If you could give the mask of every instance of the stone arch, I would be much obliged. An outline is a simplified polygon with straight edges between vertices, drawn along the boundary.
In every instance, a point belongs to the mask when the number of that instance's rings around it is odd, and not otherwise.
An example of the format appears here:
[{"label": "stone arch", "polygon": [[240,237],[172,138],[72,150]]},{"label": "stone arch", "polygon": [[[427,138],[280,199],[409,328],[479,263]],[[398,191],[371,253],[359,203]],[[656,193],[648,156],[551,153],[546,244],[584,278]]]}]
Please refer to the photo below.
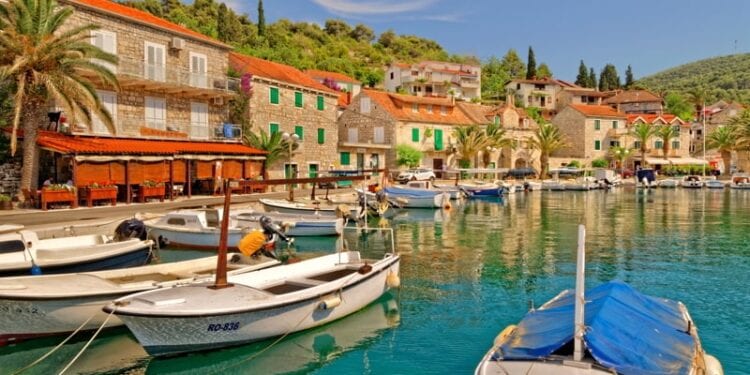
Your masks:
[{"label": "stone arch", "polygon": [[527,160],[523,158],[520,157],[516,159],[514,165],[515,163],[514,168],[525,168],[529,166],[529,164]]}]

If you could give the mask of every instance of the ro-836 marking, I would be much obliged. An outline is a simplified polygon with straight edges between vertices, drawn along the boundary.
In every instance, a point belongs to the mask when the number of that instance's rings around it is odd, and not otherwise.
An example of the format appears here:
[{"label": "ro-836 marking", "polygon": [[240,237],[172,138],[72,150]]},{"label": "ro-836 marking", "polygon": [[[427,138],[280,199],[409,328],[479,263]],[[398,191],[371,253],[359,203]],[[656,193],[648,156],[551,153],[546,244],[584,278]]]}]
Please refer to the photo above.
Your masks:
[{"label": "ro-836 marking", "polygon": [[209,324],[207,330],[209,332],[232,331],[239,329],[240,325],[240,322],[226,322],[228,323]]}]

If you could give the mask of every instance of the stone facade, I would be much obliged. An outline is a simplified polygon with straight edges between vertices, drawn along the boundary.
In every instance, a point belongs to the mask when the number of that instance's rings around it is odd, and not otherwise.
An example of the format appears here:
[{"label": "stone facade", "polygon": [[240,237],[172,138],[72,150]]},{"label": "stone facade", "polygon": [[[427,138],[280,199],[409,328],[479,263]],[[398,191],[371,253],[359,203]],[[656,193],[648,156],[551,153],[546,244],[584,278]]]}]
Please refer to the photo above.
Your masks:
[{"label": "stone facade", "polygon": [[3,164],[0,164],[0,194],[14,195],[19,191],[21,174],[21,162],[16,160],[10,160]]},{"label": "stone facade", "polygon": [[[395,132],[396,122],[382,107],[365,95],[358,95],[353,98],[352,102],[341,115],[338,120],[339,143],[338,148],[340,153],[339,161],[335,164],[337,168],[350,169],[358,168],[357,162],[361,161],[364,167],[376,166],[380,168],[396,169],[394,147],[396,136]],[[341,164],[342,158],[345,162],[347,158],[341,154],[348,154],[349,163],[345,165]],[[362,100],[369,102],[363,109]]]},{"label": "stone facade", "polygon": [[481,98],[481,66],[444,62],[425,61],[420,63],[411,64],[393,63],[386,68],[384,84],[385,89],[390,92],[397,92],[401,90],[417,96],[424,96],[445,97],[449,96],[468,101]]},{"label": "stone facade", "polygon": [[588,115],[577,110],[572,106],[567,106],[553,118],[552,123],[558,127],[565,138],[566,146],[556,151],[551,156],[557,159],[579,160],[582,164],[589,165],[593,159],[608,158],[610,147],[618,145],[626,146],[620,138],[628,132],[627,125],[627,116],[623,114],[616,114]]}]

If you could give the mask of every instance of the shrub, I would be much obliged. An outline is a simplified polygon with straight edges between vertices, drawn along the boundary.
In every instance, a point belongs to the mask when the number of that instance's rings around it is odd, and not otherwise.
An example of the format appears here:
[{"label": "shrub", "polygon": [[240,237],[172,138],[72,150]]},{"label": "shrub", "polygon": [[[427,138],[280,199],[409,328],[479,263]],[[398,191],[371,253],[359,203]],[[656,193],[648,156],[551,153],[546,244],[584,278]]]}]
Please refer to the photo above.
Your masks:
[{"label": "shrub", "polygon": [[572,168],[581,168],[581,163],[577,160],[573,160],[567,164],[567,167]]},{"label": "shrub", "polygon": [[604,168],[608,167],[609,163],[606,159],[600,158],[596,159],[595,159],[591,162],[591,166],[594,168]]},{"label": "shrub", "polygon": [[11,196],[4,194],[0,194],[0,202],[8,202],[12,200]]},{"label": "shrub", "polygon": [[410,168],[415,168],[420,166],[423,157],[423,153],[419,150],[412,146],[405,144],[401,144],[396,147],[397,157],[396,161],[398,166],[406,166]]}]

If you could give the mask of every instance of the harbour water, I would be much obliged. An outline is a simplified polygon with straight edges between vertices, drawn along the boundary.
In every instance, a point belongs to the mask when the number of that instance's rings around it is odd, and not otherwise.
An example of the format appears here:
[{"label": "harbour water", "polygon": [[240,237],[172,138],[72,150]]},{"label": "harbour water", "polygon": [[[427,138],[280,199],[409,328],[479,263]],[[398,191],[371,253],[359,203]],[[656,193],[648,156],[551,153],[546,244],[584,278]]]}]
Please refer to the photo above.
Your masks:
[{"label": "harbour water", "polygon": [[[507,201],[479,200],[456,205],[449,211],[411,210],[391,220],[390,224],[395,228],[397,248],[402,255],[402,289],[350,317],[317,329],[292,335],[277,343],[271,340],[236,348],[167,359],[149,359],[125,328],[104,333],[79,360],[69,373],[240,374],[304,373],[331,374],[470,374],[499,331],[520,319],[530,306],[539,306],[562,290],[574,287],[577,225],[582,222],[587,228],[587,287],[614,279],[624,280],[647,294],[684,301],[697,325],[706,350],[720,359],[727,374],[750,373],[750,287],[750,191],[656,190],[646,194],[627,189],[609,192],[537,192],[512,196]],[[42,356],[63,339],[56,337],[0,348],[0,373],[10,373]],[[27,373],[56,373],[82,348],[89,333],[69,344]],[[364,239],[347,237],[348,246],[376,256],[388,241],[375,233]],[[192,257],[206,253],[163,251],[163,259],[171,260]],[[322,241],[316,246],[333,246],[336,241]]]}]

